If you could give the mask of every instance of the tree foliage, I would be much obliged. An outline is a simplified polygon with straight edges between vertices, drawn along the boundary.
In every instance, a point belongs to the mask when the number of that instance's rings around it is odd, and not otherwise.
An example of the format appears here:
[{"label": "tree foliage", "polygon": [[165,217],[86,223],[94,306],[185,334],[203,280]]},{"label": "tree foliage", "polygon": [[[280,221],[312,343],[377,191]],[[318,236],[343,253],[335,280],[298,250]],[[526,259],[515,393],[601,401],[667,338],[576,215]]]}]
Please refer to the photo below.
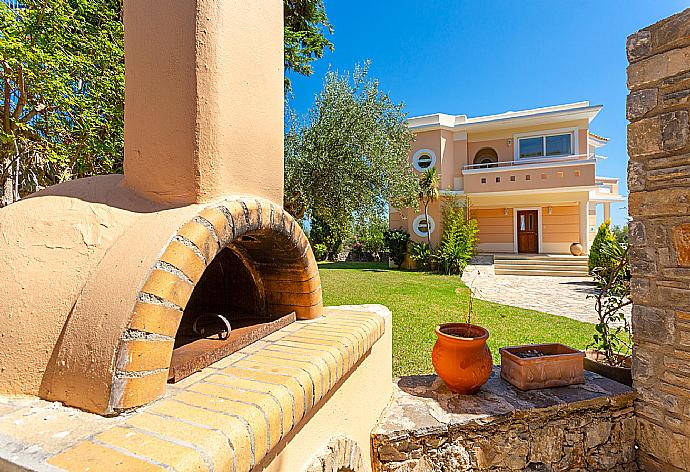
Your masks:
[{"label": "tree foliage", "polygon": [[[419,178],[418,191],[418,198],[422,206],[425,218],[429,227],[428,206],[439,198],[439,190],[440,178],[435,167],[433,167],[423,172]],[[427,231],[428,246],[431,247],[431,231]]]},{"label": "tree foliage", "polygon": [[632,327],[625,314],[623,308],[632,304],[630,285],[631,273],[629,258],[629,247],[615,240],[606,238],[602,240],[599,251],[612,266],[608,267],[600,266],[594,269],[593,275],[598,286],[598,293],[587,297],[595,299],[595,307],[598,317],[593,336],[593,342],[588,346],[598,351],[602,355],[605,362],[613,366],[624,366],[629,359],[632,348]]},{"label": "tree foliage", "polygon": [[0,180],[3,184],[2,205],[17,200],[20,195],[69,178],[120,171],[122,164],[124,109],[124,66],[123,27],[121,19],[122,0],[23,0],[21,8],[10,10],[4,2],[0,2],[0,61],[2,77],[0,84],[2,123],[0,138]]},{"label": "tree foliage", "polygon": [[600,226],[594,240],[593,240],[588,259],[588,264],[590,273],[596,269],[603,270],[608,270],[613,268],[616,264],[616,260],[608,255],[608,253],[603,249],[617,242],[610,228],[610,221],[605,221]]},{"label": "tree foliage", "polygon": [[[292,71],[301,75],[309,76],[313,73],[312,62],[322,57],[326,49],[333,50],[333,45],[326,37],[326,33],[332,33],[333,29],[328,19],[322,0],[284,0],[284,63],[286,72]],[[289,78],[285,78],[286,90],[290,90],[290,83]]]},{"label": "tree foliage", "polygon": [[473,256],[478,239],[477,235],[479,230],[477,220],[469,218],[467,210],[469,204],[452,200],[443,207],[443,231],[439,247],[434,256],[439,265],[439,270],[446,275],[454,275],[461,274]]},{"label": "tree foliage", "polygon": [[[122,21],[122,0],[21,0],[21,7],[13,10],[0,0],[0,121],[0,207],[15,201],[21,196],[61,181],[85,176],[121,172],[123,160],[124,106],[124,31]],[[305,76],[312,73],[311,63],[333,46],[325,35],[332,31],[322,0],[284,0],[285,69]]]},{"label": "tree foliage", "polygon": [[336,240],[343,241],[353,234],[357,221],[374,221],[385,216],[390,202],[397,206],[414,198],[417,183],[407,157],[413,136],[406,126],[406,118],[402,104],[394,103],[388,95],[380,89],[378,81],[368,76],[368,63],[350,73],[328,72],[323,88],[305,119],[301,123],[294,115],[289,118],[291,124],[285,138],[285,208],[298,218],[316,217],[320,224],[326,225]]},{"label": "tree foliage", "polygon": [[390,256],[396,266],[400,266],[404,260],[407,250],[408,241],[410,240],[410,235],[406,231],[399,229],[386,231],[384,234],[384,241],[389,250]]}]

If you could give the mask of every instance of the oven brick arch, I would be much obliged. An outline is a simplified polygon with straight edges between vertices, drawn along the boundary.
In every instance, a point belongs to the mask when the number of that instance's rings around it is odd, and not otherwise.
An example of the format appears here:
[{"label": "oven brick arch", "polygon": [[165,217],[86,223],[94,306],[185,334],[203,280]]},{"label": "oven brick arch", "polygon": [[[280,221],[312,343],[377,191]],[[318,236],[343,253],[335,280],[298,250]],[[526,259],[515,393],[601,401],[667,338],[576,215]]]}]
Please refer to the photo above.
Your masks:
[{"label": "oven brick arch", "polygon": [[290,214],[268,200],[257,198],[238,198],[221,202],[205,209],[181,227],[171,239],[154,265],[138,293],[127,328],[117,348],[108,411],[115,412],[147,404],[161,397],[164,393],[176,334],[185,308],[205,269],[223,248],[251,232],[269,232],[281,234],[293,248],[294,262],[290,264],[266,265],[258,269],[265,285],[268,307],[286,312],[295,311],[298,319],[312,319],[321,316],[322,308],[321,287],[317,264],[306,235]]}]

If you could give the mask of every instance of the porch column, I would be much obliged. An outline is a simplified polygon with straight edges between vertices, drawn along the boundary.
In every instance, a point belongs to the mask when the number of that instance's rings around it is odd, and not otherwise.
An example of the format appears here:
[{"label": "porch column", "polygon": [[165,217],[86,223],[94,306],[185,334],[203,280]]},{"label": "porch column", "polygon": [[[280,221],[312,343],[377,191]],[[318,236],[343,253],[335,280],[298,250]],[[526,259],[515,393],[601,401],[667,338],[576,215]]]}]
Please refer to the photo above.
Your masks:
[{"label": "porch column", "polygon": [[602,205],[604,206],[604,221],[610,221],[611,219],[611,213],[610,215],[611,206],[610,202],[606,202]]},{"label": "porch column", "polygon": [[586,255],[589,251],[588,231],[589,207],[589,200],[583,200],[579,202],[579,222],[580,242],[584,249]]}]

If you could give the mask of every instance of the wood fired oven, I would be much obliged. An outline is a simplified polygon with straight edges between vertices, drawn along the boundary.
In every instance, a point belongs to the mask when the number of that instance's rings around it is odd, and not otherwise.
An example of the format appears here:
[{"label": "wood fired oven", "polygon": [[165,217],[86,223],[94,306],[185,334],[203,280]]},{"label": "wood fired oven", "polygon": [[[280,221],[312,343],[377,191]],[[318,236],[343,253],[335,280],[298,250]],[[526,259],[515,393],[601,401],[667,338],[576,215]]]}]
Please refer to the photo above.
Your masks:
[{"label": "wood fired oven", "polygon": [[0,211],[0,335],[0,393],[36,395],[107,416],[154,401],[164,395],[167,381],[174,382],[294,320],[321,317],[321,288],[317,265],[307,239],[296,221],[283,210],[283,32],[281,2],[242,2],[146,0],[125,2],[126,50],[125,145],[124,175],[99,176],[63,183],[39,192]]}]

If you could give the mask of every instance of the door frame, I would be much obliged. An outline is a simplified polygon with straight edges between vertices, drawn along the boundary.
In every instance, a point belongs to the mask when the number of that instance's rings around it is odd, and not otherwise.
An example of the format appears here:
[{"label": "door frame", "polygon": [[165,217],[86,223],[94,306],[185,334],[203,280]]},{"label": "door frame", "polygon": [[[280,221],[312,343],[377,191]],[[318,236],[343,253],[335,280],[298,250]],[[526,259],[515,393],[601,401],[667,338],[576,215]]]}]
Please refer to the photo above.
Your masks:
[{"label": "door frame", "polygon": [[513,208],[513,251],[515,254],[519,254],[518,247],[518,221],[517,217],[518,211],[523,211],[536,210],[538,213],[537,221],[538,241],[537,254],[541,254],[543,245],[542,240],[542,235],[543,233],[542,228],[543,224],[542,215],[542,207],[521,207],[517,208]]}]

